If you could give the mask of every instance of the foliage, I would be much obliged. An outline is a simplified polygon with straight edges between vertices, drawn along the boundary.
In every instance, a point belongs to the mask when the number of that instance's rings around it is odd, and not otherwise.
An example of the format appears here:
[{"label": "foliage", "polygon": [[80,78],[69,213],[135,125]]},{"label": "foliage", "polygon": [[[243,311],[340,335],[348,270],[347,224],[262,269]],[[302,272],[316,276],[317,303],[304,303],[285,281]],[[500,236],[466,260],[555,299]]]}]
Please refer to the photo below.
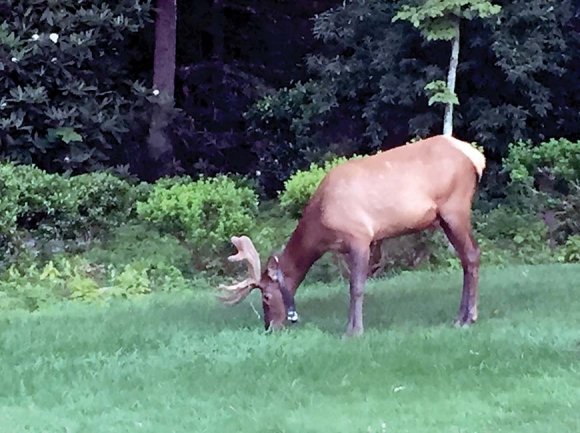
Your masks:
[{"label": "foliage", "polygon": [[107,172],[96,172],[71,177],[48,173],[34,166],[28,165],[15,165],[5,163],[0,165],[0,233],[6,240],[15,240],[18,230],[28,231],[35,237],[47,240],[59,240],[72,239],[88,241],[100,231],[109,229],[124,223],[135,216],[135,204],[138,198],[144,197],[147,193],[147,189],[141,186],[135,186]]},{"label": "foliage", "polygon": [[[270,92],[307,77],[301,60],[312,46],[313,37],[309,30],[312,15],[332,5],[337,0],[324,0],[316,2],[295,2],[291,4],[277,2],[263,3],[249,7],[244,2],[235,1],[190,3],[182,2],[178,5],[177,50],[181,63],[176,76],[176,102],[178,109],[175,120],[167,126],[173,140],[176,174],[185,173],[195,177],[200,175],[211,176],[221,173],[260,174],[261,186],[273,197],[277,187],[268,180],[278,172],[266,162],[271,148],[259,134],[255,134],[244,114],[254,102]],[[285,34],[284,38],[276,37],[281,33]]]},{"label": "foliage", "polygon": [[[492,2],[434,1],[395,4],[371,0],[358,0],[344,3],[316,16],[313,29],[314,34],[324,45],[324,50],[308,55],[306,63],[313,77],[272,95],[267,105],[260,101],[255,105],[268,110],[267,122],[255,122],[255,128],[267,139],[263,149],[275,156],[266,160],[265,165],[281,165],[281,179],[285,180],[297,168],[306,169],[312,161],[294,151],[297,145],[310,139],[309,145],[322,153],[332,146],[338,147],[338,154],[367,153],[371,150],[395,146],[414,136],[424,137],[440,130],[441,115],[437,107],[431,108],[429,103],[462,101],[456,110],[456,135],[482,144],[493,161],[506,154],[508,143],[522,139],[543,140],[556,136],[577,137],[580,124],[572,113],[572,106],[577,105],[578,94],[570,91],[578,80],[578,73],[571,60],[580,54],[580,40],[572,3],[541,0],[508,2],[501,0]],[[429,8],[436,15],[443,10],[451,22],[454,15],[466,18],[461,24],[463,46],[456,95],[445,93],[446,85],[442,80],[449,56],[448,44],[435,41],[429,43],[429,50],[421,49],[425,43],[418,32],[410,31],[412,24],[399,19],[393,22],[403,5],[416,8],[406,10],[409,19],[417,12],[422,23],[435,24],[435,34],[445,27],[439,25],[445,17],[429,18]],[[296,95],[302,105],[298,107],[285,103],[290,95]],[[494,19],[473,20],[480,13]],[[274,115],[282,107],[280,119]],[[305,166],[297,167],[296,158]]]},{"label": "foliage", "polygon": [[565,244],[560,253],[558,260],[562,262],[580,262],[580,235],[573,235],[568,237]]},{"label": "foliage", "polygon": [[554,137],[577,137],[579,123],[574,118],[571,107],[577,105],[575,96],[570,93],[569,86],[578,79],[578,71],[572,66],[575,58],[579,55],[580,42],[578,28],[574,18],[578,6],[569,1],[555,2],[548,0],[497,0],[502,9],[496,20],[486,20],[484,27],[490,31],[486,49],[482,51],[481,28],[474,28],[478,32],[470,37],[470,50],[467,61],[481,62],[481,56],[493,57],[494,71],[477,71],[477,67],[470,68],[474,78],[468,77],[463,89],[468,92],[471,109],[467,110],[471,133],[475,133],[475,138],[501,156],[508,152],[507,143],[528,139],[538,142]]},{"label": "foliage", "polygon": [[32,0],[12,0],[7,7],[1,6],[0,43],[0,145],[2,158],[29,164],[34,163],[49,171],[66,170],[83,171],[106,167],[112,157],[118,163],[130,156],[124,151],[137,148],[135,143],[129,144],[131,132],[143,127],[147,90],[128,74],[129,63],[134,56],[128,49],[128,37],[142,30],[149,21],[152,5],[149,0],[124,0],[113,4],[102,0],[92,0],[64,5],[59,2],[40,2]]},{"label": "foliage", "polygon": [[430,96],[428,102],[429,105],[432,105],[436,103],[453,104],[459,104],[456,94],[449,89],[444,81],[440,80],[436,80],[428,83],[425,87],[425,89]]},{"label": "foliage", "polygon": [[171,266],[186,274],[190,272],[191,258],[191,252],[174,236],[167,234],[160,234],[158,230],[143,224],[132,223],[124,225],[111,231],[105,240],[92,246],[83,256],[92,262],[107,266],[113,266],[117,268],[121,268],[138,262],[143,266],[153,269],[167,269]]},{"label": "foliage", "polygon": [[98,285],[94,278],[95,274],[99,273],[100,269],[90,267],[88,263],[79,258],[69,260],[63,257],[47,262],[43,267],[39,267],[35,264],[26,269],[22,270],[15,266],[10,267],[0,282],[0,291],[15,302],[21,302],[20,307],[33,311],[49,304],[55,303],[64,299],[78,297],[77,293],[81,291],[94,294],[91,299],[97,298]]},{"label": "foliage", "polygon": [[333,168],[347,161],[345,157],[339,157],[325,162],[322,166],[312,163],[308,170],[299,170],[288,179],[284,185],[285,189],[280,195],[280,205],[282,209],[290,213],[292,217],[298,219],[302,214],[302,212],[314,192],[326,174]]},{"label": "foliage", "polygon": [[9,163],[1,163],[0,168],[0,233],[5,237],[9,238],[14,235],[19,225],[28,226],[32,224],[37,224],[43,219],[55,220],[58,215],[73,212],[76,196],[73,190],[67,187],[66,179],[58,175],[49,174],[33,166],[15,166]]},{"label": "foliage", "polygon": [[565,238],[571,235],[580,235],[580,220],[577,215],[580,215],[580,183],[574,182],[569,185],[569,191],[567,195],[560,200],[554,210],[558,220],[557,231]]},{"label": "foliage", "polygon": [[161,260],[157,266],[140,261],[136,261],[123,265],[105,265],[91,261],[81,255],[73,256],[58,255],[41,267],[35,264],[23,270],[16,266],[11,266],[0,280],[0,297],[9,309],[22,309],[33,311],[67,300],[94,303],[103,303],[115,298],[133,298],[154,292],[178,292],[189,289],[190,283],[176,267],[166,263],[168,256]]},{"label": "foliage", "polygon": [[113,228],[118,227],[136,218],[136,200],[147,196],[148,188],[142,184],[135,185],[106,172],[96,172],[71,177],[47,173],[33,166],[0,164],[0,246],[2,250],[1,269],[14,265],[21,269],[50,260],[56,254],[64,252],[81,252],[105,237]]},{"label": "foliage", "polygon": [[[485,261],[490,260],[493,264],[507,260],[528,263],[548,262],[553,260],[549,247],[549,230],[540,215],[525,213],[519,209],[501,205],[486,213],[474,213],[474,229],[477,234]],[[503,258],[498,260],[499,256]]]},{"label": "foliage", "polygon": [[471,20],[475,18],[487,18],[500,12],[501,7],[486,0],[422,0],[418,6],[403,4],[393,19],[394,21],[401,20],[405,20],[411,22],[413,26],[421,30],[422,34],[428,41],[437,40],[451,40],[457,35],[457,20],[466,19]]},{"label": "foliage", "polygon": [[176,160],[188,163],[180,163],[180,169],[193,176],[201,175],[213,176],[219,173],[247,173],[255,170],[257,155],[249,151],[248,140],[243,113],[254,101],[265,93],[267,87],[262,77],[263,72],[241,62],[224,63],[220,61],[207,61],[178,68],[176,80],[176,101],[179,107],[174,119],[168,127],[172,140]]},{"label": "foliage", "polygon": [[137,204],[137,212],[143,219],[152,223],[165,232],[180,234],[198,253],[203,251],[207,258],[229,244],[230,237],[246,232],[252,228],[258,205],[258,197],[252,189],[243,186],[239,186],[232,180],[225,176],[218,176],[214,178],[202,178],[194,182],[156,183],[147,201],[142,201]]},{"label": "foliage", "polygon": [[529,142],[519,142],[510,144],[510,151],[504,161],[504,171],[509,174],[511,180],[510,189],[517,192],[517,201],[514,201],[515,193],[508,197],[522,209],[528,208],[524,212],[532,210],[542,214],[550,233],[550,239],[553,244],[565,245],[569,236],[580,234],[580,226],[577,222],[577,216],[580,209],[580,190],[578,173],[580,173],[580,143],[561,138],[562,139],[551,139],[534,146]]},{"label": "foliage", "polygon": [[459,104],[459,100],[455,92],[455,86],[460,45],[460,25],[462,20],[466,19],[471,20],[475,18],[486,18],[498,13],[502,8],[485,0],[425,0],[417,6],[402,5],[398,13],[394,16],[393,21],[402,20],[411,22],[414,27],[418,28],[427,41],[440,40],[452,41],[451,56],[448,71],[447,83],[441,80],[435,80],[428,83],[425,87],[426,92],[431,95],[427,104],[443,103],[446,107],[443,132],[451,135],[453,128],[453,106]]},{"label": "foliage", "polygon": [[141,185],[134,185],[108,172],[94,172],[71,177],[68,187],[73,190],[78,198],[75,218],[73,222],[78,228],[107,229],[119,226],[135,218],[136,202],[141,199],[145,199],[148,193],[148,187]]},{"label": "foliage", "polygon": [[565,138],[555,139],[553,138],[534,147],[530,141],[519,141],[508,146],[509,152],[504,161],[505,170],[509,173],[512,181],[525,183],[530,181],[535,177],[540,175],[555,182],[561,180],[568,182],[576,181],[580,180],[580,141],[573,142]]},{"label": "foliage", "polygon": [[333,88],[319,82],[308,81],[304,83],[300,82],[289,88],[284,87],[257,100],[245,114],[250,126],[249,130],[257,141],[256,150],[260,156],[258,166],[260,173],[260,181],[267,192],[281,187],[283,182],[298,170],[307,168],[309,163],[323,159],[329,155],[348,152],[348,140],[335,142],[327,138],[332,125],[328,122],[327,115],[337,104]]}]

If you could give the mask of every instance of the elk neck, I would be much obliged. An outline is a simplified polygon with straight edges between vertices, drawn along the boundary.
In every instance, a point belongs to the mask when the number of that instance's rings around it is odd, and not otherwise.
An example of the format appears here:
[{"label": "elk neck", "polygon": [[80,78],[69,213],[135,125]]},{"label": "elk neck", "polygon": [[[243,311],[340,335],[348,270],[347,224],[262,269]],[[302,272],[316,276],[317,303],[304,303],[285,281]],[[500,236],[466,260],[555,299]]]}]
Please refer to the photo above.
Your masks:
[{"label": "elk neck", "polygon": [[324,250],[320,250],[320,243],[317,235],[309,225],[302,219],[290,237],[280,257],[280,269],[284,275],[285,287],[293,296],[298,286],[301,284],[312,265],[324,254]]}]

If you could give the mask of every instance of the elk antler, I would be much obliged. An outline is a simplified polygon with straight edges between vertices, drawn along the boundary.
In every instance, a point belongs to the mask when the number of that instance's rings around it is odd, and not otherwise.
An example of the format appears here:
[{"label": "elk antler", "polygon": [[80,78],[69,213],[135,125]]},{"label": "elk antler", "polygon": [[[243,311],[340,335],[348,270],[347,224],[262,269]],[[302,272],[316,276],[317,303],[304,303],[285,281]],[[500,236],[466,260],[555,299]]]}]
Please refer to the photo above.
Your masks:
[{"label": "elk antler", "polygon": [[261,268],[259,255],[250,239],[246,236],[236,237],[238,236],[232,236],[231,241],[238,250],[237,254],[228,257],[229,262],[233,262],[246,260],[248,269],[248,276],[245,280],[229,285],[221,285],[220,288],[225,292],[224,295],[218,297],[222,302],[229,305],[233,305],[242,301],[259,283],[261,275]]}]

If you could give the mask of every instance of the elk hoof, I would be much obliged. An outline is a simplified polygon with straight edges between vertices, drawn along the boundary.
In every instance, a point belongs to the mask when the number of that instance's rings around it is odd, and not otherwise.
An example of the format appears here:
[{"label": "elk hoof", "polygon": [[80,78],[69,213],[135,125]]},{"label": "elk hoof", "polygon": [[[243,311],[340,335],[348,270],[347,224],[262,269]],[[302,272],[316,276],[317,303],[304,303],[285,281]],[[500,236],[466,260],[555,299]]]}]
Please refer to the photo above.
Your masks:
[{"label": "elk hoof", "polygon": [[345,338],[358,337],[362,336],[363,332],[363,328],[361,327],[349,327],[344,335]]},{"label": "elk hoof", "polygon": [[459,317],[455,319],[454,323],[454,327],[457,328],[466,328],[470,327],[470,325],[474,324],[476,320],[475,319],[470,317],[468,318]]}]

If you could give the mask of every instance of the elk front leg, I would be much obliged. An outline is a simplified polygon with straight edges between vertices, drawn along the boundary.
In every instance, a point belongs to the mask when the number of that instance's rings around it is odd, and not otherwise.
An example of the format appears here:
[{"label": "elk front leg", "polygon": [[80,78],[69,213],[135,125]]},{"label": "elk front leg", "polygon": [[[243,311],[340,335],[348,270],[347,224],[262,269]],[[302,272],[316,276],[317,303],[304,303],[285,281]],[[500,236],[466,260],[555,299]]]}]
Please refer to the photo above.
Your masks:
[{"label": "elk front leg", "polygon": [[347,258],[350,271],[350,299],[349,320],[346,332],[346,336],[358,336],[362,334],[364,329],[363,322],[363,301],[366,282],[369,264],[369,260],[370,252],[368,244],[366,247],[351,248]]}]

